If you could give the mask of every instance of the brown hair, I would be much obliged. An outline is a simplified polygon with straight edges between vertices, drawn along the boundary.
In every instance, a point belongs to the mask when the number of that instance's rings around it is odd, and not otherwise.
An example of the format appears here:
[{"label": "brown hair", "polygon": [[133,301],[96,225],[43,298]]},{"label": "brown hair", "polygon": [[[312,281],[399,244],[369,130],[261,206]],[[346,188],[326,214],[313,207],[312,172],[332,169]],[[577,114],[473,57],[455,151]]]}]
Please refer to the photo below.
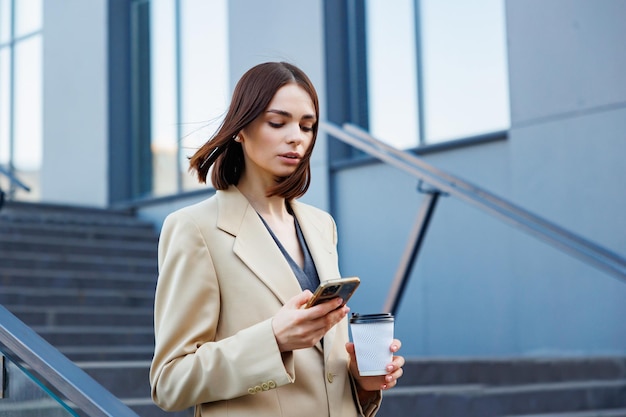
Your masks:
[{"label": "brown hair", "polygon": [[301,87],[309,94],[315,109],[316,122],[313,126],[313,138],[299,165],[291,175],[277,178],[277,182],[268,192],[268,196],[278,195],[288,200],[300,197],[307,191],[311,181],[310,159],[318,132],[319,109],[318,97],[314,87],[304,72],[294,65],[283,62],[266,62],[258,65],[248,70],[241,78],[235,87],[229,108],[222,124],[214,136],[201,147],[190,159],[190,170],[196,170],[199,182],[205,183],[210,166],[215,165],[210,178],[214,187],[219,190],[227,189],[231,184],[236,186],[245,167],[242,146],[233,139],[237,134],[260,115],[268,106],[277,91],[286,84],[294,83]]}]

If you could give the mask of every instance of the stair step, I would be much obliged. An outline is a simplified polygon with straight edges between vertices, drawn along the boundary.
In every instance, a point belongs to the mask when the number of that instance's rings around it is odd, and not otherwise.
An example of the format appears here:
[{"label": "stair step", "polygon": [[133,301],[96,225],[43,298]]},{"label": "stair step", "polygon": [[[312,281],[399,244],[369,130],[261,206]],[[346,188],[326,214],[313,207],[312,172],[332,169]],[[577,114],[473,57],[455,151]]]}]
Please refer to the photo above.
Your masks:
[{"label": "stair step", "polygon": [[36,223],[71,224],[100,224],[130,226],[147,226],[152,224],[134,216],[131,211],[125,211],[106,209],[85,207],[67,206],[56,206],[37,203],[28,205],[23,203],[15,202],[8,202],[0,214],[0,220],[15,223],[21,222]]},{"label": "stair step", "polygon": [[86,346],[94,344],[115,346],[150,345],[154,343],[154,333],[152,327],[140,326],[37,326],[33,326],[32,329],[54,346],[68,345],[77,346]]},{"label": "stair step", "polygon": [[540,382],[553,382],[573,380],[581,380],[622,379],[626,378],[626,357],[615,357],[608,356],[604,357],[537,358],[436,358],[414,359],[408,360],[404,368],[403,385],[449,385],[472,384],[498,385],[513,384],[524,384]]},{"label": "stair step", "polygon": [[82,325],[103,326],[140,326],[153,327],[153,309],[145,307],[143,308],[105,307],[77,307],[59,306],[55,307],[43,306],[26,306],[22,305],[12,306],[5,306],[6,308],[23,321],[30,326],[78,326]]},{"label": "stair step", "polygon": [[12,268],[0,266],[0,286],[5,287],[63,288],[72,289],[110,289],[129,290],[133,289],[154,291],[156,284],[157,276],[156,272],[141,273],[135,272],[101,271],[96,270],[86,271],[59,269],[38,269]]},{"label": "stair step", "polygon": [[130,408],[134,411],[141,417],[194,417],[194,409],[192,408],[185,410],[173,412],[166,412],[155,405],[149,398],[129,399],[123,399],[121,400]]},{"label": "stair step", "polygon": [[3,250],[0,254],[0,263],[5,267],[31,269],[54,269],[58,268],[63,269],[94,270],[109,271],[155,273],[157,270],[157,262],[155,258],[122,258],[118,256],[94,255],[72,254],[36,253],[24,251],[9,251]]},{"label": "stair step", "polygon": [[[573,412],[571,411],[563,413],[549,413],[533,414],[517,415],[514,417],[626,417],[626,408],[622,408],[618,409],[603,409],[583,411]],[[513,417],[512,415],[510,416],[504,416],[507,417]]]},{"label": "stair step", "polygon": [[[402,415],[408,416],[471,417],[495,417],[524,414],[592,410],[600,408],[626,408],[626,379],[616,380],[563,382],[492,387],[475,384],[448,387],[438,386],[407,387],[399,386],[385,393],[385,397],[378,416],[387,417]],[[406,410],[412,410],[409,415]]]},{"label": "stair step", "polygon": [[97,239],[132,240],[151,242],[157,242],[158,236],[152,225],[120,225],[108,224],[96,225],[48,224],[9,222],[0,218],[0,234],[12,235],[33,236],[44,238],[47,237],[61,237],[74,238]]},{"label": "stair step", "polygon": [[56,346],[57,349],[71,360],[76,361],[124,361],[151,360],[154,352],[154,344],[147,345],[119,346],[104,345],[102,346],[91,345],[83,346]]},{"label": "stair step", "polygon": [[0,304],[7,305],[16,305],[21,304],[25,305],[38,306],[44,305],[53,306],[101,306],[146,307],[153,307],[154,291],[138,290],[74,289],[44,288],[12,287],[5,288],[0,288]]},{"label": "stair step", "polygon": [[147,257],[152,259],[156,259],[157,249],[157,243],[153,242],[104,239],[89,239],[70,237],[51,237],[12,235],[2,233],[0,236],[0,251],[35,252],[64,253],[113,255],[123,257]]},{"label": "stair step", "polygon": [[76,364],[93,378],[108,389],[117,397],[136,398],[151,398],[149,378],[150,361],[144,360],[142,361],[106,361],[76,362]]}]

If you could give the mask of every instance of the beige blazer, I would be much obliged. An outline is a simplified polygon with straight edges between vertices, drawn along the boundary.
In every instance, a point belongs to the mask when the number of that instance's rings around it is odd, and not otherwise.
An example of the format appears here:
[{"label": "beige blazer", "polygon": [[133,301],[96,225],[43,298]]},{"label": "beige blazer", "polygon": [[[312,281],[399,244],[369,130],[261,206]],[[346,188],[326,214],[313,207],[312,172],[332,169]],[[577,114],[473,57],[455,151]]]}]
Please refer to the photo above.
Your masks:
[{"label": "beige blazer", "polygon": [[[328,332],[322,345],[281,354],[272,331],[271,318],[288,299],[301,292],[299,284],[287,262],[255,211],[235,186],[208,199],[170,214],[164,222],[159,244],[159,273],[155,301],[155,351],[150,373],[153,401],[162,408],[173,411],[195,406],[195,416],[321,417],[373,416],[380,401],[364,410],[354,401],[352,380],[347,369],[349,357],[345,350],[348,335],[346,318]],[[316,266],[321,281],[339,277],[335,224],[330,215],[316,208],[294,201],[292,206]]]}]

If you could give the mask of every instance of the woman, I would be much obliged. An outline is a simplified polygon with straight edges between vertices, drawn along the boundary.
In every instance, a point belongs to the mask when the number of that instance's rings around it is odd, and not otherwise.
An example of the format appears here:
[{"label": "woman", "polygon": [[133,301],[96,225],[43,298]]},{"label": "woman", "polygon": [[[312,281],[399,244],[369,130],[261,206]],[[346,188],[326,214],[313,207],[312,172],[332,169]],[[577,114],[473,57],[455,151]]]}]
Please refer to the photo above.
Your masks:
[{"label": "woman", "polygon": [[[216,195],[200,203],[172,213],[164,222],[159,245],[159,274],[155,302],[155,351],[150,374],[153,401],[166,410],[179,410],[195,405],[197,416],[373,416],[380,405],[381,391],[393,387],[402,374],[403,358],[395,355],[386,376],[360,377],[357,370],[353,344],[348,342],[347,319],[348,307],[337,308],[341,300],[334,300],[307,309],[303,308],[319,282],[340,277],[336,248],[336,227],[329,214],[295,200],[306,192],[310,182],[310,159],[317,133],[319,113],[317,94],[307,76],[295,66],[285,63],[263,63],[249,70],[237,84],[225,119],[217,134],[193,155],[189,164],[204,183],[212,165],[211,181],[217,190]],[[390,349],[396,353],[401,343],[395,339]]]}]

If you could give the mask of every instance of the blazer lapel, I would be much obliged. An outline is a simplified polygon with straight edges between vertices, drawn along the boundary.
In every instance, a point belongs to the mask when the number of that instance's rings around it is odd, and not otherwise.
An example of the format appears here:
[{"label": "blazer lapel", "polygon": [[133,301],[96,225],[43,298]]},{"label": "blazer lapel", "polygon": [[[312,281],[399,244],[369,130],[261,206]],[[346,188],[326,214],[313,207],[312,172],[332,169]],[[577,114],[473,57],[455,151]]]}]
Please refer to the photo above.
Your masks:
[{"label": "blazer lapel", "polygon": [[339,278],[337,268],[337,262],[334,256],[335,249],[332,235],[329,234],[328,224],[321,224],[317,218],[306,214],[299,202],[295,201],[291,203],[292,209],[299,223],[308,248],[314,261],[320,282]]},{"label": "blazer lapel", "polygon": [[235,237],[233,251],[264,284],[272,291],[282,304],[301,291],[298,283],[289,265],[278,247],[267,230],[256,212],[249,203],[244,195],[240,193],[236,187],[231,186],[228,190],[218,191],[218,214],[217,227]]},{"label": "blazer lapel", "polygon": [[[299,223],[308,248],[314,261],[320,282],[340,278],[338,268],[333,239],[333,237],[329,232],[329,224],[319,222],[318,218],[313,216],[307,216],[306,211],[299,205],[297,201],[293,201],[291,206]],[[324,337],[324,359],[327,363],[332,348],[336,333],[336,325],[328,331]],[[322,345],[319,343],[315,346],[322,351]]]}]

